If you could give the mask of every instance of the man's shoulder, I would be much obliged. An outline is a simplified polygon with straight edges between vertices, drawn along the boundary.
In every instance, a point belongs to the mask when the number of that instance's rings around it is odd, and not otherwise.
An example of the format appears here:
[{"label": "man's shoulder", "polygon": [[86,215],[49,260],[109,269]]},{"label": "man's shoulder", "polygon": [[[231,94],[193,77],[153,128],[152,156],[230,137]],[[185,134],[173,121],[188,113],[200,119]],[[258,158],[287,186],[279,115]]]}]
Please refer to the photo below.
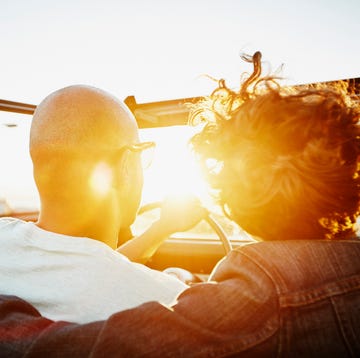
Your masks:
[{"label": "man's shoulder", "polygon": [[23,221],[20,221],[22,220],[16,218],[10,217],[1,217],[0,220],[0,228],[4,227],[8,225],[12,225],[16,224]]},{"label": "man's shoulder", "polygon": [[16,231],[20,230],[25,227],[27,223],[19,219],[10,217],[3,217],[1,218],[0,219],[0,238],[5,237],[9,237],[7,238],[14,236]]}]

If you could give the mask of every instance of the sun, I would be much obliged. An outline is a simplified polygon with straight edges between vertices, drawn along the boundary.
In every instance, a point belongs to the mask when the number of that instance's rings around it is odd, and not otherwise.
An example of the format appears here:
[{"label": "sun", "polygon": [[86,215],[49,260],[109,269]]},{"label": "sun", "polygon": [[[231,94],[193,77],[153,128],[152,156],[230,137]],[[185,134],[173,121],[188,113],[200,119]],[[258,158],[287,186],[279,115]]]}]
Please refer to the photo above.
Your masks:
[{"label": "sun", "polygon": [[[148,169],[144,171],[144,180],[143,203],[162,200],[166,196],[180,197],[190,195],[195,195],[202,201],[207,200],[207,186],[201,175],[200,171],[192,154],[188,145],[188,141],[193,133],[193,128],[185,126],[176,126],[165,128],[156,128],[146,132],[145,140],[154,140],[156,144],[153,163]],[[145,133],[140,134],[145,135]]]}]

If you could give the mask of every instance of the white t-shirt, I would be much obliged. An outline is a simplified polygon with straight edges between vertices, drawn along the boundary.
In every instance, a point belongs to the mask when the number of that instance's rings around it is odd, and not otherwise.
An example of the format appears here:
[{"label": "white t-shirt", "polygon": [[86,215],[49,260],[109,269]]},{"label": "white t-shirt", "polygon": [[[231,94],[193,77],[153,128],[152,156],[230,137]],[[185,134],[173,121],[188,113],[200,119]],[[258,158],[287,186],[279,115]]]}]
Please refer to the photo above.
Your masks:
[{"label": "white t-shirt", "polygon": [[173,277],[140,264],[134,263],[102,242],[83,237],[72,237],[42,230],[33,223],[10,218],[2,218],[0,222],[0,294],[16,295],[34,305],[42,315],[53,320],[62,320],[82,323],[105,319],[116,312],[137,306],[147,301],[158,301],[163,304],[170,305],[176,301],[176,297],[187,287],[184,283]]}]

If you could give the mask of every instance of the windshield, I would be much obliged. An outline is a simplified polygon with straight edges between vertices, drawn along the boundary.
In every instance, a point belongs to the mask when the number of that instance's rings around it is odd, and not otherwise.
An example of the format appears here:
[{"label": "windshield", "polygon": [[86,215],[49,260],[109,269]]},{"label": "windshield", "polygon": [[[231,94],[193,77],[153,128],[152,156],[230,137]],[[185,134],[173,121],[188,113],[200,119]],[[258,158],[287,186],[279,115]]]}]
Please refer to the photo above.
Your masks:
[{"label": "windshield", "polygon": [[[188,141],[195,130],[188,126],[172,126],[172,127],[140,129],[140,141],[156,141],[156,147],[151,163],[148,168],[144,169],[144,185],[141,205],[162,201],[165,196],[172,196],[175,200],[185,195],[196,195],[207,208],[212,212],[212,216],[219,221],[224,231],[235,239],[250,239],[237,226],[225,217],[214,201],[208,190],[206,183],[202,178],[188,145]],[[0,111],[0,144],[3,155],[1,164],[3,173],[0,177],[0,215],[15,213],[37,211],[39,207],[39,199],[32,173],[32,165],[28,148],[29,136],[31,121],[31,116],[27,115]],[[133,233],[137,235],[144,231],[158,216],[158,209],[140,216],[133,227]],[[190,237],[205,238],[216,237],[215,231],[204,221],[185,235]]]},{"label": "windshield", "polygon": [[[1,161],[0,192],[0,200],[2,200],[2,209],[3,213],[10,209],[17,211],[25,211],[37,209],[39,205],[38,197],[32,174],[32,164],[30,158],[28,146],[29,144],[29,134],[31,121],[31,117],[28,115],[0,111],[0,139]],[[5,200],[6,200],[8,208],[6,210]]]}]

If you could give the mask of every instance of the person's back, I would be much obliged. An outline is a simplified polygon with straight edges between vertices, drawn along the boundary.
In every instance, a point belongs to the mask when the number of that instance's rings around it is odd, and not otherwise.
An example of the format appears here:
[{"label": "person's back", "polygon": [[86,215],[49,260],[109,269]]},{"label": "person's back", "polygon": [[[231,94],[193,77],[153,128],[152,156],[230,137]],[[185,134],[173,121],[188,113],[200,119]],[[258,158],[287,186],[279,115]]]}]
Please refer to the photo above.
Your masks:
[{"label": "person's back", "polygon": [[[255,330],[247,336],[248,346],[243,349],[253,356],[271,356],[270,351],[276,357],[354,357],[360,354],[360,240],[329,241],[325,240],[288,240],[265,242],[246,246],[238,252],[234,252],[228,259],[232,267],[242,267],[238,273],[228,270],[224,261],[224,272],[220,266],[213,279],[223,281],[225,276],[240,277],[251,280],[253,285],[263,283],[264,275],[269,278],[268,284],[261,294],[268,297],[268,301],[257,305],[255,299],[251,307],[258,312],[252,316],[251,325]],[[244,273],[250,271],[252,275],[247,277]],[[238,317],[241,321],[241,312]],[[251,261],[251,265],[247,261]]]},{"label": "person's back", "polygon": [[83,323],[109,318],[115,312],[134,307],[149,301],[158,301],[164,304],[173,304],[176,298],[187,286],[169,275],[150,269],[145,266],[131,261],[102,242],[85,237],[76,237],[49,232],[37,227],[34,223],[8,218],[0,219],[0,293],[18,296],[31,303],[45,316],[54,320],[62,320]]}]

